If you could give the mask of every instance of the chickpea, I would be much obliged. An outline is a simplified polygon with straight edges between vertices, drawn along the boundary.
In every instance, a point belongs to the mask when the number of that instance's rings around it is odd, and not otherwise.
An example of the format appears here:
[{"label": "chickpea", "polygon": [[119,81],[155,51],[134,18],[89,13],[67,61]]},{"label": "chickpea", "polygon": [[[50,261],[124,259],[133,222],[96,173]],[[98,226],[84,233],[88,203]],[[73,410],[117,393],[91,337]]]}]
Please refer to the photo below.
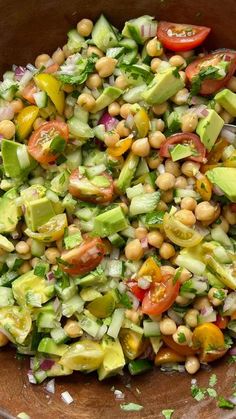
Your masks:
[{"label": "chickpea", "polygon": [[94,46],[92,46],[90,45],[87,50],[87,55],[89,58],[92,54],[96,54],[99,58],[100,56],[100,58],[104,56],[104,54],[101,50]]},{"label": "chickpea", "polygon": [[148,165],[150,169],[157,169],[157,168],[160,164],[162,160],[161,159],[157,153],[156,152],[152,152],[150,156],[146,159]]},{"label": "chickpea", "polygon": [[215,213],[216,208],[207,201],[202,201],[204,202],[201,202],[196,206],[195,213],[197,220],[202,221],[210,221],[214,215]]},{"label": "chickpea", "polygon": [[71,52],[68,47],[67,44],[63,46],[62,49],[66,59],[67,58],[71,55]]},{"label": "chickpea", "polygon": [[64,330],[67,335],[72,338],[76,338],[81,336],[83,335],[83,331],[80,326],[78,322],[74,320],[70,319],[68,319],[64,327]]},{"label": "chickpea", "polygon": [[147,136],[144,138],[139,139],[135,141],[134,141],[131,148],[133,153],[138,156],[141,157],[145,157],[149,155],[150,151],[150,147]]},{"label": "chickpea", "polygon": [[140,312],[133,309],[129,309],[125,311],[125,317],[130,320],[134,323],[136,324],[139,323],[140,313]]},{"label": "chickpea", "polygon": [[153,58],[151,61],[151,69],[153,73],[157,72],[158,69],[162,61],[161,59],[157,58]]},{"label": "chickpea", "polygon": [[160,119],[155,119],[156,126],[156,130],[159,131],[163,132],[165,127],[165,123],[162,119],[158,118]]},{"label": "chickpea", "polygon": [[185,197],[181,200],[180,207],[181,205],[181,209],[185,210],[189,210],[191,211],[195,210],[196,206],[197,206],[197,202],[194,198],[190,197]]},{"label": "chickpea", "polygon": [[173,55],[169,60],[169,64],[172,66],[176,67],[180,69],[182,69],[186,67],[186,62],[184,58],[180,55]]},{"label": "chickpea", "polygon": [[120,108],[120,115],[123,119],[127,119],[128,115],[130,115],[132,113],[131,109],[131,105],[127,103],[123,104]]},{"label": "chickpea", "polygon": [[233,118],[234,119],[232,115],[226,111],[224,110],[223,109],[220,113],[220,117],[224,120],[225,123],[229,123],[233,122]]},{"label": "chickpea", "polygon": [[115,83],[115,85],[116,87],[121,89],[123,90],[127,88],[128,87],[128,83],[125,77],[126,76],[120,75],[116,78]]},{"label": "chickpea", "polygon": [[24,262],[18,270],[19,274],[22,275],[30,271],[31,269],[31,264],[27,261],[25,262]]},{"label": "chickpea", "polygon": [[187,59],[191,57],[195,54],[195,51],[193,50],[189,50],[187,51],[183,51],[179,52],[179,56],[180,54],[183,58]]},{"label": "chickpea", "polygon": [[195,131],[198,123],[198,118],[196,114],[189,112],[182,116],[181,121],[181,126],[182,132],[187,132],[191,133]]},{"label": "chickpea", "polygon": [[156,131],[149,134],[149,142],[152,148],[158,149],[160,148],[162,144],[166,139],[165,135],[160,131]]},{"label": "chickpea", "polygon": [[130,133],[130,129],[125,126],[125,121],[123,120],[119,122],[116,127],[116,131],[120,136],[121,138],[128,137],[128,136]]},{"label": "chickpea", "polygon": [[169,203],[173,201],[173,191],[172,189],[170,190],[164,191],[161,193],[161,197],[162,199],[165,203]]},{"label": "chickpea", "polygon": [[19,255],[21,256],[21,259],[26,260],[30,260],[32,256],[31,253],[32,252],[27,252],[29,253]]},{"label": "chickpea", "polygon": [[225,206],[224,208],[223,206],[223,213],[224,217],[228,223],[229,225],[233,225],[236,224],[236,213],[235,213],[231,211],[229,206]]},{"label": "chickpea", "polygon": [[172,266],[166,265],[162,265],[160,266],[161,274],[164,276],[169,275],[174,276],[175,274],[175,270]]},{"label": "chickpea", "polygon": [[175,183],[175,177],[173,174],[169,173],[162,173],[157,177],[156,182],[155,182],[159,189],[166,191],[174,187]]},{"label": "chickpea", "polygon": [[147,54],[152,57],[157,57],[163,54],[163,49],[161,44],[157,39],[156,37],[147,42],[146,47]]},{"label": "chickpea", "polygon": [[94,73],[89,75],[86,81],[86,86],[90,89],[96,89],[100,87],[101,87],[102,83],[102,79],[101,78],[97,73]]},{"label": "chickpea", "polygon": [[182,173],[186,176],[189,177],[193,177],[198,173],[200,168],[200,164],[196,162],[190,161],[186,161],[182,164],[181,169]]},{"label": "chickpea", "polygon": [[90,94],[86,93],[81,93],[77,100],[77,104],[79,105],[87,111],[91,112],[90,111],[94,108],[96,102],[94,97]]},{"label": "chickpea", "polygon": [[40,68],[46,64],[51,58],[48,54],[42,54],[38,56],[37,57],[35,61],[35,67],[39,69]]},{"label": "chickpea", "polygon": [[178,295],[176,298],[176,303],[182,306],[184,306],[188,305],[190,301],[189,298],[181,296],[182,295]]},{"label": "chickpea", "polygon": [[113,58],[109,57],[102,57],[96,62],[95,67],[98,72],[98,73],[101,78],[105,78],[108,77],[113,74],[115,67],[117,63],[117,60]]},{"label": "chickpea", "polygon": [[166,260],[167,260],[174,256],[175,254],[175,249],[173,245],[169,243],[165,242],[163,242],[160,248],[159,253],[161,257],[162,258]]},{"label": "chickpea", "polygon": [[185,367],[186,371],[190,374],[195,374],[200,368],[200,364],[199,359],[195,356],[188,356],[186,359],[185,363]]},{"label": "chickpea", "polygon": [[156,248],[160,248],[162,246],[164,239],[163,235],[157,230],[152,230],[154,231],[149,232],[147,236],[148,243],[152,246]]},{"label": "chickpea", "polygon": [[118,133],[114,131],[109,131],[104,134],[104,143],[105,143],[107,147],[114,147],[117,142],[119,141],[120,137]]},{"label": "chickpea", "polygon": [[64,110],[64,114],[67,119],[71,118],[73,116],[74,112],[74,108],[72,106],[68,105],[66,105]]},{"label": "chickpea", "polygon": [[179,71],[179,74],[181,78],[184,83],[185,84],[186,84],[187,78],[185,71]]},{"label": "chickpea", "polygon": [[198,319],[199,311],[196,309],[189,309],[186,313],[184,318],[185,322],[188,326],[189,327],[193,328],[197,327],[198,323]]},{"label": "chickpea", "polygon": [[180,176],[176,178],[175,184],[175,188],[185,189],[187,185],[187,181],[185,177],[181,176]]},{"label": "chickpea", "polygon": [[177,330],[173,335],[172,337],[175,342],[180,345],[190,345],[192,341],[192,333],[190,329],[188,327],[181,325],[182,326],[178,326]]},{"label": "chickpea", "polygon": [[63,64],[65,60],[65,56],[63,50],[61,48],[57,48],[57,50],[52,54],[52,58],[53,62],[59,65],[62,65]]},{"label": "chickpea", "polygon": [[236,92],[236,78],[234,75],[228,82],[226,86],[227,88],[234,92]]},{"label": "chickpea", "polygon": [[180,170],[180,166],[178,162],[174,162],[170,159],[167,159],[165,162],[165,171],[166,173],[170,173],[177,177],[181,174]]},{"label": "chickpea", "polygon": [[181,209],[175,213],[175,217],[182,223],[187,226],[193,226],[196,222],[196,218],[192,211],[185,209]]},{"label": "chickpea", "polygon": [[168,318],[165,318],[160,321],[160,330],[163,335],[172,335],[176,332],[177,328],[177,327],[175,323],[172,319]]},{"label": "chickpea", "polygon": [[16,131],[15,126],[15,125],[12,121],[6,120],[2,120],[0,123],[0,133],[5,139],[9,140],[14,136]]},{"label": "chickpea", "polygon": [[23,241],[21,241],[17,243],[15,247],[16,252],[20,254],[20,255],[29,253],[30,251],[30,247],[27,242]]},{"label": "chickpea", "polygon": [[116,116],[120,114],[120,105],[116,102],[111,103],[108,107],[108,113],[112,116]]},{"label": "chickpea", "polygon": [[139,260],[143,257],[144,253],[143,249],[139,240],[138,239],[134,239],[127,244],[125,248],[125,255],[128,260],[132,260],[134,261]]},{"label": "chickpea", "polygon": [[11,103],[10,101],[10,105],[14,113],[14,114],[18,113],[22,110],[24,106],[22,100],[20,99],[17,99],[13,100]]},{"label": "chickpea", "polygon": [[51,247],[47,249],[46,248],[45,255],[45,256],[50,264],[54,264],[53,265],[57,263],[57,258],[60,257],[60,253],[58,249],[55,247]]},{"label": "chickpea", "polygon": [[216,307],[222,305],[224,301],[224,299],[221,299],[217,298],[217,292],[218,294],[220,290],[221,293],[224,293],[225,298],[226,296],[226,291],[223,289],[219,289],[213,287],[209,290],[208,294],[208,298],[212,305]]},{"label": "chickpea", "polygon": [[137,229],[136,227],[135,233],[135,237],[140,240],[141,239],[145,238],[147,236],[148,232],[146,228],[144,227],[138,227]]},{"label": "chickpea", "polygon": [[163,103],[158,105],[154,105],[152,108],[152,110],[154,114],[160,116],[158,115],[162,115],[167,111],[168,107],[168,103],[167,102],[163,102]]},{"label": "chickpea", "polygon": [[6,346],[8,344],[9,340],[5,334],[1,332],[0,333],[0,347]]},{"label": "chickpea", "polygon": [[83,37],[88,37],[91,33],[93,28],[93,24],[92,20],[83,18],[85,19],[80,20],[77,25],[77,30],[80,36],[81,35]]},{"label": "chickpea", "polygon": [[187,101],[189,96],[189,92],[187,88],[184,88],[180,90],[170,99],[177,105],[182,105],[186,104]]},{"label": "chickpea", "polygon": [[207,297],[199,297],[197,298],[196,298],[193,305],[195,309],[199,310],[200,311],[205,308],[210,308],[211,306],[211,305]]},{"label": "chickpea", "polygon": [[80,232],[80,231],[79,227],[74,224],[72,224],[68,226],[68,234],[71,235],[75,234]]}]

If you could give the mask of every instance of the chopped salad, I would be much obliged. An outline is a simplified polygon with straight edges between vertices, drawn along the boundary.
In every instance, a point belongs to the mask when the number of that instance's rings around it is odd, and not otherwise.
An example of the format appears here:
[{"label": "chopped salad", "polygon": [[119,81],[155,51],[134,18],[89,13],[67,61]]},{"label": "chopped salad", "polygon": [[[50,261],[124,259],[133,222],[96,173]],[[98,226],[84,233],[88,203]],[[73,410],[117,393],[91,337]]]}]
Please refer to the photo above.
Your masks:
[{"label": "chopped salad", "polygon": [[87,373],[96,370],[99,380],[121,373],[126,366],[133,376],[157,367],[166,370],[184,370],[193,375],[202,365],[222,357],[230,348],[233,356],[236,324],[236,134],[223,124],[233,122],[236,115],[236,52],[226,48],[207,53],[201,45],[210,32],[210,28],[167,22],[159,22],[147,15],[127,21],[120,32],[102,14],[95,23],[88,19],[81,19],[76,28],[69,31],[67,43],[50,55],[40,54],[33,65],[15,66],[4,74],[0,87],[0,141],[1,145],[0,222],[0,347],[13,343],[17,353],[30,356],[29,382],[40,383],[48,377],[72,374],[74,370]]}]

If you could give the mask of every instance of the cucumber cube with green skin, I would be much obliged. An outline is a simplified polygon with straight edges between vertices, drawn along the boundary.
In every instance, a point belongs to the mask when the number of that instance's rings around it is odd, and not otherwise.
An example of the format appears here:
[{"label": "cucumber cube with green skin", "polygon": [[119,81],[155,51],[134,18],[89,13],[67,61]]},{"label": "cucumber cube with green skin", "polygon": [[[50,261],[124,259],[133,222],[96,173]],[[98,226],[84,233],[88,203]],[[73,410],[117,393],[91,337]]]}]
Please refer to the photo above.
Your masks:
[{"label": "cucumber cube with green skin", "polygon": [[215,99],[215,101],[223,107],[228,113],[234,117],[236,117],[236,93],[234,93],[230,90],[228,89],[224,89],[222,90],[216,94]]},{"label": "cucumber cube with green skin", "polygon": [[184,83],[178,73],[178,69],[175,67],[170,67],[166,69],[155,75],[153,79],[146,89],[142,94],[143,99],[149,104],[152,105],[157,104],[161,104],[166,101],[184,87]]},{"label": "cucumber cube with green skin", "polygon": [[105,336],[102,341],[101,345],[105,353],[103,361],[101,365],[98,369],[98,377],[100,381],[111,376],[115,375],[120,372],[125,365],[125,360],[122,348],[120,343],[118,339],[114,340],[106,336]]},{"label": "cucumber cube with green skin", "polygon": [[94,232],[93,230],[94,235],[101,237],[106,237],[118,232],[126,228],[128,225],[126,218],[120,206],[117,206],[117,207],[96,216],[94,220]]},{"label": "cucumber cube with green skin", "polygon": [[106,275],[105,277],[104,271],[101,266],[98,266],[95,270],[91,272],[87,275],[81,278],[76,278],[75,280],[75,284],[80,286],[81,287],[90,287],[94,286],[98,284],[105,283],[107,280]]},{"label": "cucumber cube with green skin", "polygon": [[43,354],[48,354],[58,356],[63,356],[63,354],[67,351],[68,347],[68,345],[62,344],[58,345],[54,342],[52,338],[44,337],[40,342],[38,348],[38,352],[45,353]]},{"label": "cucumber cube with green skin", "polygon": [[209,152],[211,150],[215,143],[222,129],[224,124],[224,120],[212,109],[208,109],[208,115],[204,118],[199,121],[196,130],[197,133],[200,137],[201,141]]},{"label": "cucumber cube with green skin", "polygon": [[19,178],[26,177],[31,170],[35,168],[37,164],[35,160],[34,161],[30,155],[29,157],[29,166],[25,168],[22,168],[18,157],[18,150],[20,150],[24,147],[26,147],[22,144],[18,143],[9,140],[3,139],[1,143],[1,148],[3,163],[3,168],[6,175],[7,176],[13,178]]},{"label": "cucumber cube with green skin", "polygon": [[52,203],[48,198],[44,197],[27,203],[25,206],[25,215],[24,213],[26,223],[28,228],[33,231],[35,231],[41,226],[49,221],[52,217],[56,215],[54,208]]},{"label": "cucumber cube with green skin", "polygon": [[108,48],[110,48],[114,47],[118,45],[118,40],[115,32],[113,28],[105,17],[104,15],[101,15],[95,24],[92,31],[92,39],[95,45],[100,49],[105,52],[106,52]]},{"label": "cucumber cube with green skin", "polygon": [[83,122],[76,117],[74,116],[68,120],[68,124],[70,135],[73,137],[80,138],[84,140],[95,137],[94,136],[94,132],[93,130],[87,123]]},{"label": "cucumber cube with green skin", "polygon": [[125,192],[126,190],[130,185],[136,171],[139,161],[139,157],[135,155],[131,152],[128,156],[121,170],[117,183],[117,187],[120,191]]},{"label": "cucumber cube with green skin", "polygon": [[67,46],[70,52],[73,53],[79,52],[81,49],[85,44],[85,39],[80,35],[76,29],[73,29],[69,31],[67,35],[68,35],[68,39]]},{"label": "cucumber cube with green skin", "polygon": [[108,106],[118,98],[123,92],[124,91],[120,89],[112,86],[108,86],[110,87],[106,87],[102,93],[96,100],[95,106],[94,107],[91,112],[92,113],[96,113],[100,111]]},{"label": "cucumber cube with green skin", "polygon": [[158,192],[152,192],[154,193],[149,193],[140,195],[133,198],[132,198],[129,211],[131,216],[133,216],[150,212],[154,211],[158,202],[160,201],[160,193]]},{"label": "cucumber cube with green skin", "polygon": [[150,27],[151,25],[157,27],[157,23],[152,16],[147,15],[143,15],[143,16],[133,19],[126,21],[122,34],[125,37],[131,38],[133,39],[139,44],[143,45],[146,40],[150,38],[148,35],[144,35],[142,31],[142,28],[146,26]]}]

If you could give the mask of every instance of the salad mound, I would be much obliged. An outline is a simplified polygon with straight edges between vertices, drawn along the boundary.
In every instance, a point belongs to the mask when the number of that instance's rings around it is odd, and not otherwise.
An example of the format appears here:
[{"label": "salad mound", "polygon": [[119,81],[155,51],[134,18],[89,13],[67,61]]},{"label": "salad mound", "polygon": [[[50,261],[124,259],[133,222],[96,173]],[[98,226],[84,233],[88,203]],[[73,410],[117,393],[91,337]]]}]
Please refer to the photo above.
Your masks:
[{"label": "salad mound", "polygon": [[210,32],[210,28],[167,22],[159,22],[147,15],[126,22],[121,32],[102,15],[95,23],[88,19],[81,19],[76,28],[69,31],[67,44],[56,50],[52,55],[42,54],[25,67],[13,65],[12,70],[6,72],[0,85],[0,141],[1,145],[0,222],[0,347],[13,344],[18,353],[30,356],[29,382],[41,383],[45,378],[97,370],[99,380],[118,374],[127,366],[132,376],[152,369],[154,365],[164,370],[185,370],[190,374],[196,373],[202,365],[222,357],[233,346],[236,335],[236,133],[223,125],[233,122],[236,115],[236,51],[222,49],[208,53],[200,46]]}]

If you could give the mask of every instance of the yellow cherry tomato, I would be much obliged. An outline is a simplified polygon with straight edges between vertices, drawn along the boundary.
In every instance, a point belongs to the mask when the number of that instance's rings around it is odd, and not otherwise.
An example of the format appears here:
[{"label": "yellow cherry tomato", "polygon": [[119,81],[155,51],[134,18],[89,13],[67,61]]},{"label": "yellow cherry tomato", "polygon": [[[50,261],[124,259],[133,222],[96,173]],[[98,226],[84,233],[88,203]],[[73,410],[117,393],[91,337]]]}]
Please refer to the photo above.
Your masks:
[{"label": "yellow cherry tomato", "polygon": [[139,356],[144,352],[148,345],[148,340],[143,338],[142,335],[130,329],[126,328],[122,328],[119,334],[119,338],[124,354],[127,358],[132,360],[138,357]]},{"label": "yellow cherry tomato", "polygon": [[68,350],[64,353],[59,363],[65,367],[73,370],[82,371],[92,371],[98,369],[102,362],[104,357],[104,351],[99,343],[88,339],[83,339],[69,346]]},{"label": "yellow cherry tomato", "polygon": [[152,257],[149,257],[143,264],[140,269],[138,273],[138,277],[140,278],[144,276],[151,276],[153,282],[161,282],[163,278],[162,277],[161,271],[159,267],[155,261]]},{"label": "yellow cherry tomato", "polygon": [[200,195],[204,201],[210,201],[212,194],[212,186],[210,182],[206,176],[204,174],[202,177],[196,180],[196,190]]},{"label": "yellow cherry tomato", "polygon": [[227,350],[225,347],[224,336],[222,332],[219,327],[212,323],[205,323],[198,326],[194,329],[192,339],[193,344],[193,348],[199,350],[200,354],[200,362],[211,362],[221,357],[225,354]]},{"label": "yellow cherry tomato", "polygon": [[154,362],[156,366],[159,366],[168,363],[175,363],[184,362],[186,358],[185,356],[179,354],[172,349],[170,348],[161,348],[158,352],[155,358]]},{"label": "yellow cherry tomato", "polygon": [[63,114],[64,107],[65,103],[65,98],[64,93],[61,89],[61,85],[60,81],[55,78],[52,74],[41,73],[37,75],[34,78],[36,84],[41,90],[45,91],[54,104],[59,114]]},{"label": "yellow cherry tomato", "polygon": [[68,224],[67,222],[67,218],[66,214],[59,214],[55,216],[54,216],[46,223],[38,228],[38,232],[34,232],[27,228],[25,231],[25,234],[30,237],[37,240],[47,243],[55,241],[59,239],[64,235],[64,231]]},{"label": "yellow cherry tomato", "polygon": [[26,307],[10,306],[0,308],[0,328],[5,329],[11,342],[16,343],[22,344],[30,332],[32,323],[30,312]]},{"label": "yellow cherry tomato", "polygon": [[169,240],[175,244],[182,247],[191,247],[195,246],[200,243],[203,237],[198,232],[193,229],[189,227],[188,227],[175,218],[174,215],[170,215],[166,213],[164,216],[163,221],[163,225],[165,233]]},{"label": "yellow cherry tomato", "polygon": [[39,112],[39,108],[36,106],[27,106],[21,110],[17,116],[16,120],[17,130],[16,130],[18,138],[21,140],[26,138],[30,133],[32,131],[33,125],[37,117]]},{"label": "yellow cherry tomato", "polygon": [[107,150],[110,156],[111,155],[113,157],[119,157],[122,155],[131,147],[132,143],[132,137],[129,137],[122,139],[117,142],[114,147],[109,147]]},{"label": "yellow cherry tomato", "polygon": [[142,107],[135,115],[134,118],[134,122],[138,131],[138,137],[141,138],[145,137],[147,134],[149,130],[150,124],[149,118],[146,112]]}]

